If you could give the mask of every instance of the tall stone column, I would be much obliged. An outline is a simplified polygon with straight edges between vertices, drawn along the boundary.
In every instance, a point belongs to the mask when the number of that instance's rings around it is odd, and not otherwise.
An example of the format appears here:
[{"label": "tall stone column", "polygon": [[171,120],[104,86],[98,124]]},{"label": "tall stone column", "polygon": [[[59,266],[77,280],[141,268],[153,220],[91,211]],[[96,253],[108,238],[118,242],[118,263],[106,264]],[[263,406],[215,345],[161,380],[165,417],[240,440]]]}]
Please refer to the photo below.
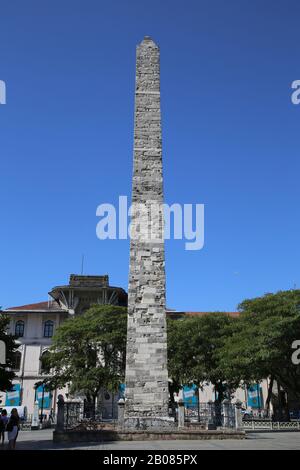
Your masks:
[{"label": "tall stone column", "polygon": [[125,410],[125,426],[150,427],[167,420],[168,410],[167,340],[165,306],[165,266],[163,224],[163,187],[160,97],[160,75],[159,48],[149,37],[145,37],[141,44],[137,46],[136,63],[135,114],[134,143],[134,162],[132,192],[130,263],[128,298],[128,317]]}]

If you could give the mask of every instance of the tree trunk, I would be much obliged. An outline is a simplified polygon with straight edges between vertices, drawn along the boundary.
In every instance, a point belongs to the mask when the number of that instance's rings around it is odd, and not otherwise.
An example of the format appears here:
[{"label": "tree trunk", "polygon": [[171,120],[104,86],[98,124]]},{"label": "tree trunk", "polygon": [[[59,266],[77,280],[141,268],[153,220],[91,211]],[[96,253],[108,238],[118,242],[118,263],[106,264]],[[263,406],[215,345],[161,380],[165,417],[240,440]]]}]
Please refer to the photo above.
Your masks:
[{"label": "tree trunk", "polygon": [[91,417],[94,421],[95,417],[96,407],[96,402],[97,394],[93,394],[92,398],[91,409]]},{"label": "tree trunk", "polygon": [[269,417],[270,402],[271,402],[273,388],[274,380],[273,376],[270,377],[270,382],[268,386],[268,393],[266,401],[267,417]]},{"label": "tree trunk", "polygon": [[85,408],[85,417],[90,419],[94,419],[95,415],[95,406],[96,396],[93,394],[92,396],[90,393],[86,393]]},{"label": "tree trunk", "polygon": [[217,383],[215,384],[214,385],[215,393],[217,393],[217,398],[215,398],[215,412],[216,426],[221,426],[222,424],[222,416],[221,405],[224,398],[224,392],[222,383]]}]

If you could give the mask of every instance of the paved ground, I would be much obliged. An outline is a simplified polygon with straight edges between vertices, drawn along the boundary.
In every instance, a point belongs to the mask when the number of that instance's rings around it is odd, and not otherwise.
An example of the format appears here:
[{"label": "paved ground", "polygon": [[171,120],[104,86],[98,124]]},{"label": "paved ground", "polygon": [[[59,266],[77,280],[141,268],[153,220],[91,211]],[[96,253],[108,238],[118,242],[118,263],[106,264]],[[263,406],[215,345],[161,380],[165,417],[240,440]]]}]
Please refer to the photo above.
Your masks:
[{"label": "paved ground", "polygon": [[62,444],[53,444],[52,439],[52,430],[44,430],[40,431],[24,431],[20,433],[17,444],[18,449],[42,450],[51,449],[81,449],[86,450],[90,449],[99,450],[183,450],[192,450],[226,450],[230,449],[237,450],[250,450],[257,449],[274,450],[278,449],[287,450],[300,450],[300,432],[290,432],[256,433],[247,434],[247,440],[237,440],[181,441],[158,441],[136,442],[114,442],[101,444],[97,443],[92,443],[72,444],[68,445]]}]

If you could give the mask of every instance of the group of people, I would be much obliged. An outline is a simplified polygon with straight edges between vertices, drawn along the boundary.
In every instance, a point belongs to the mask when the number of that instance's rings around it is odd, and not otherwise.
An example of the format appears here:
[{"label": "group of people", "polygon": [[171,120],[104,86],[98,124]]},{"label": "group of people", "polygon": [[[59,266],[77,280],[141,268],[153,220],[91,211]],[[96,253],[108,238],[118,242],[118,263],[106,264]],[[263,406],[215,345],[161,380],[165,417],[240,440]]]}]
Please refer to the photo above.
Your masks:
[{"label": "group of people", "polygon": [[20,427],[20,420],[17,409],[13,407],[10,417],[8,418],[6,409],[2,409],[0,419],[0,436],[2,444],[4,446],[5,438],[5,432],[7,432],[8,442],[8,448],[11,450],[15,450],[16,442],[18,435]]}]

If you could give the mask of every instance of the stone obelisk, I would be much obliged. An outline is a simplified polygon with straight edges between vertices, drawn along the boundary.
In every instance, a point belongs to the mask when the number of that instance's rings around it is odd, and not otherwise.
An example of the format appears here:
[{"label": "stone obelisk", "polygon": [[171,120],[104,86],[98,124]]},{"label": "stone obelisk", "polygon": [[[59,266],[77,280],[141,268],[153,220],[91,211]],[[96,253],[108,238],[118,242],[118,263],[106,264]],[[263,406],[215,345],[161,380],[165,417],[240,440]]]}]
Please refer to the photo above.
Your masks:
[{"label": "stone obelisk", "polygon": [[167,361],[167,341],[165,303],[165,266],[163,224],[163,190],[160,91],[160,61],[159,48],[150,37],[146,37],[137,47],[136,64],[135,114],[134,141],[134,167],[133,171],[129,284],[128,295],[128,318],[125,403],[125,424],[129,427],[147,427],[164,425],[168,420],[168,384]]}]

